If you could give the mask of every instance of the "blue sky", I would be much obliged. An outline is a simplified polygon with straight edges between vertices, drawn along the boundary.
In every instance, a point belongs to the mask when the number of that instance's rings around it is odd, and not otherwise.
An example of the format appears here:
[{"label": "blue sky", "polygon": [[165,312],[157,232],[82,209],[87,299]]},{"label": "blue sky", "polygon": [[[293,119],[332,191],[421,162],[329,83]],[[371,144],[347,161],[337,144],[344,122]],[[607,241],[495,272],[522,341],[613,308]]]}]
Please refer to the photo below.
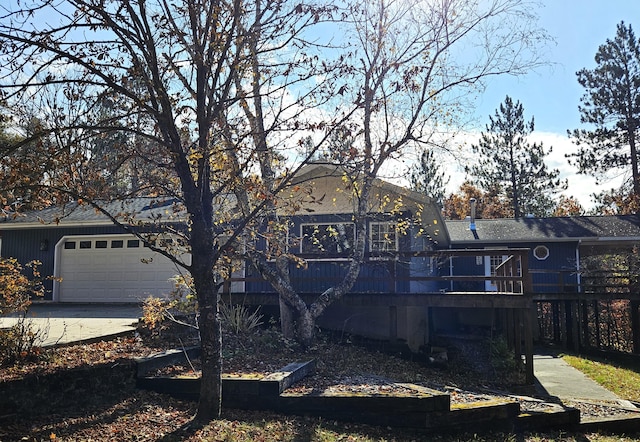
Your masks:
[{"label": "blue sky", "polygon": [[[553,146],[553,152],[547,159],[547,166],[560,169],[562,177],[568,179],[569,187],[565,194],[576,197],[586,209],[592,207],[591,193],[619,186],[621,177],[596,187],[594,178],[576,174],[576,169],[568,165],[564,154],[577,150],[567,136],[567,130],[580,128],[579,100],[585,91],[577,81],[576,72],[581,69],[595,67],[594,57],[599,46],[615,36],[617,24],[622,20],[633,27],[636,37],[640,37],[640,0],[540,0],[542,6],[538,11],[539,23],[556,41],[549,46],[546,58],[550,65],[520,77],[498,77],[490,81],[484,94],[478,97],[474,114],[477,122],[477,130],[484,130],[486,124],[507,95],[523,104],[526,120],[535,119],[535,131],[530,141],[542,141],[546,147]],[[448,191],[455,191],[464,177],[459,171],[448,171],[453,174]]]},{"label": "blue sky", "polygon": [[539,9],[540,24],[556,41],[549,46],[548,60],[552,65],[544,67],[523,77],[514,78],[508,77],[493,78],[484,95],[479,98],[476,114],[480,119],[482,128],[507,94],[521,102],[528,117],[534,116],[537,131],[565,134],[567,129],[577,128],[580,124],[578,109],[579,100],[585,91],[577,81],[576,72],[583,68],[591,68],[595,66],[594,57],[599,46],[615,36],[617,24],[622,20],[633,26],[636,37],[640,36],[640,0],[542,0],[543,7]]}]

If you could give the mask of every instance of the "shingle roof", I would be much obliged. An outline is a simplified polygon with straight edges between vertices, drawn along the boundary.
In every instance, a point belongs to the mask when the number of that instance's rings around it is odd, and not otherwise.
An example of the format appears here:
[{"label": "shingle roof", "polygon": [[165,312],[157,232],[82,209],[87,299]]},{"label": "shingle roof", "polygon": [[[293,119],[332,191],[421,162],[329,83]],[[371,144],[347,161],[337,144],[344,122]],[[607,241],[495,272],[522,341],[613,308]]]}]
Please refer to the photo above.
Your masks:
[{"label": "shingle roof", "polygon": [[[0,218],[0,228],[19,228],[32,226],[71,225],[87,224],[98,225],[107,225],[112,224],[111,220],[88,204],[79,204],[75,201],[61,206],[53,206],[37,211],[31,211],[16,215],[6,215]],[[129,216],[134,213],[136,219],[148,221],[159,216],[169,221],[169,216],[172,211],[172,204],[177,201],[172,198],[162,198],[141,197],[122,201],[107,202],[99,204],[109,213]]]},{"label": "shingle roof", "polygon": [[476,219],[476,236],[469,228],[470,224],[469,220],[454,221],[450,220],[445,221],[452,243],[468,243],[472,242],[485,243],[506,243],[540,241],[607,240],[640,239],[640,215],[625,215],[623,216],[595,216],[573,217],[533,218],[509,219]]}]

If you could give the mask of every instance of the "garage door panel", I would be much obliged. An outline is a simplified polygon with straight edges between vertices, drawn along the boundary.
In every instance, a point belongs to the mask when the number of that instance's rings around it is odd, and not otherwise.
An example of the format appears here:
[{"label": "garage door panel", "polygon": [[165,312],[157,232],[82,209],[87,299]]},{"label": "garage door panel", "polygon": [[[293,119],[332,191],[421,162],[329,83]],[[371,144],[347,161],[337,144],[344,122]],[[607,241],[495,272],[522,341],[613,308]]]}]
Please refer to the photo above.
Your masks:
[{"label": "garage door panel", "polygon": [[[167,296],[173,289],[173,282],[169,280],[178,272],[169,259],[146,248],[127,247],[127,240],[133,237],[120,235],[91,236],[92,249],[61,249],[59,267],[62,280],[59,284],[58,300],[65,302],[140,302],[150,295],[159,296]],[[95,248],[95,240],[108,242],[109,248]],[[123,248],[111,248],[112,240],[122,241]],[[74,238],[77,247],[82,239]],[[151,259],[150,263],[143,263],[142,259]]]}]

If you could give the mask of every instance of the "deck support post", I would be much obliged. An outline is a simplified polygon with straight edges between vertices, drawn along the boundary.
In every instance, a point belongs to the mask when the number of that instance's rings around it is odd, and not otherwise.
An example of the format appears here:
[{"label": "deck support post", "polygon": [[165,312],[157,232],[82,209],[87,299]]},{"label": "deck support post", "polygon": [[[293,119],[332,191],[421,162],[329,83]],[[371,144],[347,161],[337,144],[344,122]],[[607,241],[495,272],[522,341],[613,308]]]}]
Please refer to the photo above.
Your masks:
[{"label": "deck support post", "polygon": [[516,322],[514,319],[514,309],[506,309],[506,315],[505,328],[507,344],[510,349],[516,349],[515,340],[515,327]]},{"label": "deck support post", "polygon": [[397,306],[391,305],[389,308],[389,340],[392,345],[394,345],[397,343],[398,335],[398,315]]},{"label": "deck support post", "polygon": [[590,347],[589,324],[588,320],[589,316],[588,301],[579,301],[581,316],[581,322],[580,320],[582,330],[580,335],[581,337],[581,343],[583,348]]},{"label": "deck support post", "polygon": [[577,316],[577,301],[565,301],[564,306],[566,338],[566,348],[570,349],[574,351],[579,351],[579,322]]},{"label": "deck support post", "polygon": [[521,309],[516,309],[514,312],[514,319],[513,323],[514,331],[514,353],[517,361],[521,359],[522,351],[522,328],[524,325],[524,319],[525,313],[529,313]]},{"label": "deck support post", "polygon": [[524,338],[525,366],[525,379],[527,384],[530,385],[534,384],[535,379],[534,375],[533,358],[533,323],[532,318],[533,312],[527,311],[523,311],[522,314]]},{"label": "deck support post", "polygon": [[551,301],[552,329],[553,327],[553,341],[556,343],[560,343],[562,340],[561,325],[560,316],[561,312],[560,306],[558,301]]}]

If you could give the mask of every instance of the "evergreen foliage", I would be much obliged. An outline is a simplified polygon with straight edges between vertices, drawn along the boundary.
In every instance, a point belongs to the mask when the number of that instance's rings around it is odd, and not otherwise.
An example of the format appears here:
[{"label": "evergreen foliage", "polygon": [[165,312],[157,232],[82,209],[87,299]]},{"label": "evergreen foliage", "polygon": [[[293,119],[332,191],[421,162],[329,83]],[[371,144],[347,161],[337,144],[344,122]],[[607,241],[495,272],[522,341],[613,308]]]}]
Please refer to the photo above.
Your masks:
[{"label": "evergreen foliage", "polygon": [[583,69],[577,72],[578,81],[586,90],[580,104],[581,122],[589,128],[570,130],[569,134],[579,148],[578,152],[566,155],[570,162],[578,167],[579,173],[591,174],[600,182],[622,172],[628,174],[633,194],[640,195],[640,175],[638,169],[637,144],[640,122],[640,43],[634,34],[631,25],[627,26],[622,22],[618,25],[615,38],[600,46],[595,56],[596,67],[592,69]]},{"label": "evergreen foliage", "polygon": [[418,163],[414,164],[410,171],[410,181],[411,189],[424,194],[434,199],[439,207],[442,209],[445,195],[445,175],[439,166],[435,158],[433,150],[423,149]]},{"label": "evergreen foliage", "polygon": [[477,155],[475,163],[470,167],[471,174],[477,178],[477,182],[481,189],[503,195],[511,202],[512,214],[516,219],[526,214],[538,216],[548,216],[555,207],[553,196],[566,188],[566,182],[559,180],[559,169],[549,170],[544,161],[545,156],[551,152],[551,148],[547,151],[541,143],[527,143],[527,137],[534,131],[534,120],[525,121],[523,106],[519,101],[514,102],[508,95],[490,120],[477,145],[472,145],[472,150]]}]

